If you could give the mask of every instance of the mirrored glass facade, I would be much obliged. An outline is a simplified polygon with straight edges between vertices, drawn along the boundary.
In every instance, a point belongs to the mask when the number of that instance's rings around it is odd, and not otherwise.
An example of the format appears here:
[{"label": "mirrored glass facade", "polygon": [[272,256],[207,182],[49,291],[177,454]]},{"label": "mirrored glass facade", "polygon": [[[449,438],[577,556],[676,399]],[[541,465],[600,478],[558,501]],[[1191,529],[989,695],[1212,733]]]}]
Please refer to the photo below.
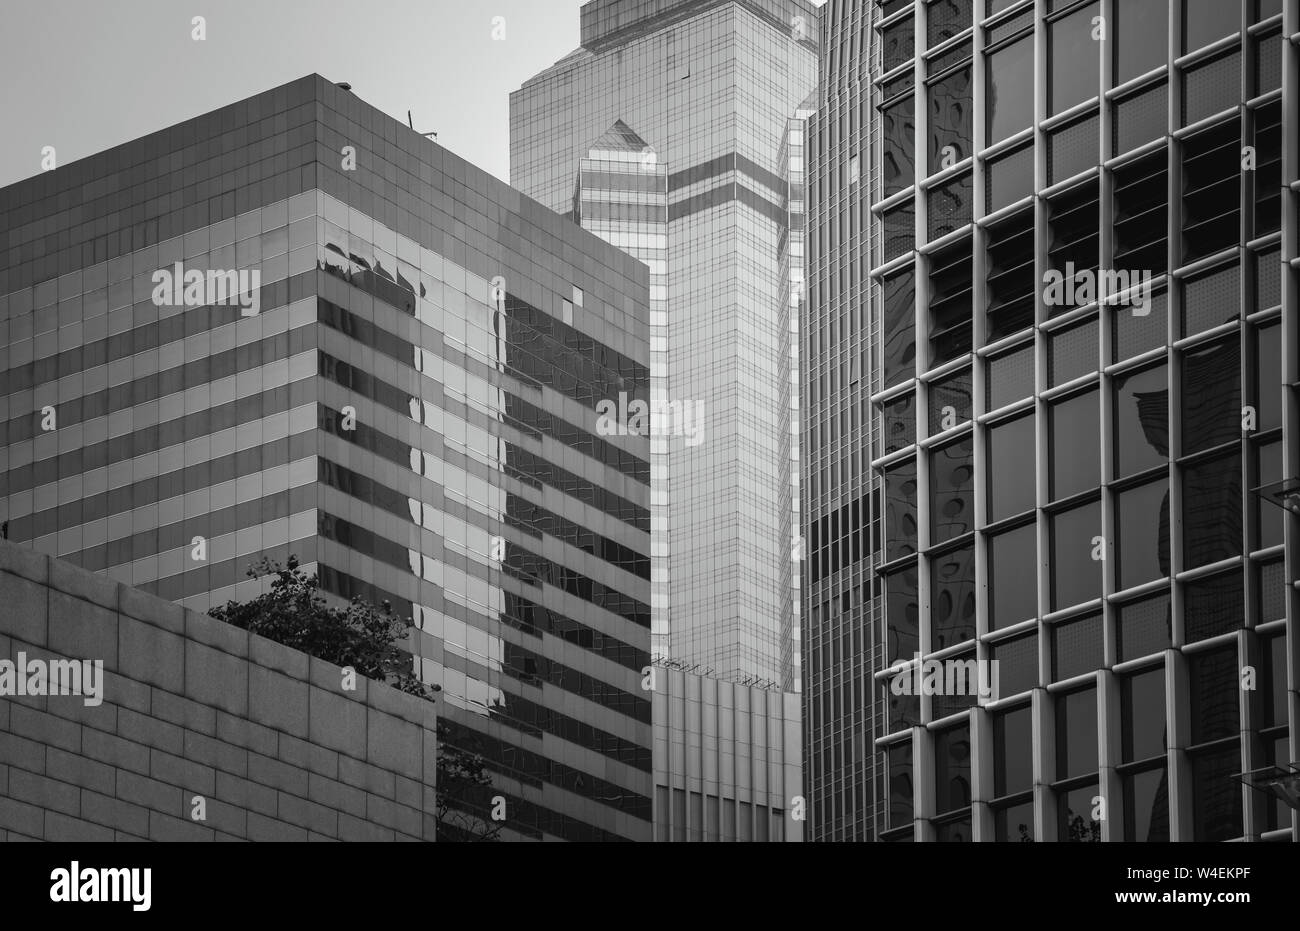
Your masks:
[{"label": "mirrored glass facade", "polygon": [[[330,597],[387,601],[416,624],[410,644],[416,671],[437,686],[453,743],[482,755],[494,785],[463,804],[485,818],[496,794],[506,798],[505,839],[649,840],[651,836],[651,704],[641,682],[650,654],[650,450],[648,438],[599,431],[594,401],[608,397],[649,398],[649,275],[645,266],[315,75],[10,187],[0,197],[0,510],[10,538],[198,609],[259,593],[244,570],[260,556],[300,558]],[[207,300],[158,303],[153,275],[176,264],[192,270],[257,270],[258,310]]]},{"label": "mirrored glass facade", "polygon": [[[811,131],[810,319],[805,328],[805,514],[811,527],[804,656],[811,838],[923,841],[1295,840],[1295,813],[1239,776],[1297,760],[1297,517],[1281,506],[1300,469],[1297,422],[1297,103],[1300,9],[1270,0],[1114,0],[1046,3],[981,0],[829,0],[823,102]],[[997,661],[1001,685],[995,698],[894,694],[895,672],[913,659]],[[857,355],[869,360],[867,381],[852,387]],[[1265,658],[1288,673],[1261,684]],[[859,156],[865,165],[857,188],[845,166]],[[844,430],[860,409],[861,434]]]},{"label": "mirrored glass facade", "polygon": [[[698,443],[670,433],[652,437],[652,596],[655,656],[707,675],[790,690],[798,688],[792,564],[794,457],[790,424],[792,346],[789,259],[802,260],[802,237],[789,235],[792,211],[786,194],[802,173],[802,153],[790,149],[789,125],[815,88],[819,22],[816,8],[803,0],[747,0],[709,4],[679,0],[593,0],[582,7],[582,47],[523,84],[511,97],[511,180],[520,190],[587,227],[652,264],[652,308],[651,351],[652,393],[663,402],[702,404],[704,433]],[[596,193],[616,172],[592,173],[591,161],[615,139],[623,164],[638,169],[637,187],[613,197]],[[644,185],[666,177],[666,221],[648,212],[658,193]],[[604,209],[621,218],[615,224],[593,207],[611,200],[624,206]]]}]

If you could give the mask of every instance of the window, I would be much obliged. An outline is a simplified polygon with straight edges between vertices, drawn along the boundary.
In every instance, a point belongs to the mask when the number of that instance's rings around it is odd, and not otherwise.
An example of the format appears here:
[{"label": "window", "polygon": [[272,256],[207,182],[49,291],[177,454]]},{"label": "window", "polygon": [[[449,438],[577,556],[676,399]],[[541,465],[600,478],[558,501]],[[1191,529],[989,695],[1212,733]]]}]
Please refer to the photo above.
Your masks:
[{"label": "window", "polygon": [[990,358],[988,364],[987,404],[991,411],[1031,396],[1034,390],[1034,362],[1033,345],[1029,344],[1013,351]]},{"label": "window", "polygon": [[1095,842],[1101,840],[1101,827],[1098,808],[1098,742],[1096,689],[1088,688],[1056,696],[1056,780],[1052,785],[1057,802],[1058,840],[1064,842]]},{"label": "window", "polygon": [[885,576],[887,641],[886,648],[886,663],[892,664],[901,660],[910,660],[919,649],[919,615],[918,572],[914,561],[910,566],[891,573]]},{"label": "window", "polygon": [[1036,524],[1030,524],[990,537],[990,608],[992,629],[998,629],[1037,616],[1037,567]]},{"label": "window", "polygon": [[1031,415],[999,423],[990,427],[988,433],[989,458],[988,467],[989,496],[988,519],[992,523],[1035,507],[1035,418]]},{"label": "window", "polygon": [[968,368],[931,383],[929,394],[930,422],[929,428],[931,434],[936,434],[969,421],[972,415],[971,373]]},{"label": "window", "polygon": [[931,543],[938,544],[972,531],[974,514],[973,487],[973,439],[968,435],[964,439],[946,445],[932,452],[931,467]]},{"label": "window", "polygon": [[1242,834],[1241,784],[1232,776],[1242,770],[1240,755],[1238,694],[1239,680],[1236,646],[1227,647],[1188,656],[1191,699],[1191,744],[1188,751],[1192,766],[1193,808],[1197,815],[1194,830],[1195,841],[1222,841],[1238,837]]},{"label": "window", "polygon": [[929,367],[951,360],[971,350],[972,285],[972,241],[970,237],[963,238],[935,252],[930,258],[930,354]]},{"label": "window", "polygon": [[882,283],[884,297],[883,306],[884,335],[882,345],[885,388],[901,383],[915,374],[915,312],[914,299],[915,293],[913,273],[907,270],[885,279]]},{"label": "window", "polygon": [[1168,414],[1167,365],[1161,365],[1118,377],[1115,381],[1115,471],[1118,479],[1168,463]]},{"label": "window", "polygon": [[1104,662],[1102,620],[1101,615],[1091,615],[1086,617],[1056,623],[1050,628],[1052,676],[1052,681],[1062,681],[1100,669]]},{"label": "window", "polygon": [[967,828],[963,840],[969,840],[969,807],[971,799],[971,754],[968,724],[935,733],[935,791],[937,822],[942,818],[956,816],[957,822],[964,816]]},{"label": "window", "polygon": [[1033,121],[1034,89],[1035,85],[1034,74],[1033,38],[1032,34],[987,54],[987,144],[994,144],[1030,126]]},{"label": "window", "polygon": [[995,796],[1002,797],[1033,789],[1033,773],[1032,709],[1029,704],[1007,712],[997,714],[994,718],[994,741],[995,747],[994,766]]},{"label": "window", "polygon": [[972,139],[971,68],[967,66],[953,71],[942,77],[928,81],[928,93],[931,139],[931,164],[950,166],[972,155]]},{"label": "window", "polygon": [[1169,548],[1169,490],[1167,478],[1119,492],[1116,498],[1117,521],[1119,538],[1115,560],[1118,588],[1121,590],[1170,575]]},{"label": "window", "polygon": [[914,162],[915,138],[914,99],[910,92],[887,105],[880,108],[882,147],[881,153],[883,196],[888,197],[905,189],[913,183],[915,171]]},{"label": "window", "polygon": [[1091,687],[1056,696],[1057,779],[1061,780],[1096,773],[1098,765],[1097,701],[1096,690]]},{"label": "window", "polygon": [[1183,503],[1184,567],[1190,569],[1241,554],[1242,541],[1242,515],[1240,453],[1235,451],[1184,466]]},{"label": "window", "polygon": [[1183,254],[1180,264],[1185,264],[1238,244],[1240,204],[1240,121],[1234,117],[1185,139],[1182,148],[1183,170]]},{"label": "window", "polygon": [[1088,391],[1051,405],[1050,412],[1052,470],[1051,499],[1058,500],[1097,487],[1100,481],[1100,458],[1098,450],[1100,431],[1100,417],[1097,391]]},{"label": "window", "polygon": [[909,457],[884,471],[886,560],[890,561],[915,553],[917,546],[917,482],[915,458]]},{"label": "window", "polygon": [[[1156,275],[1167,271],[1168,170],[1166,149],[1162,147],[1156,151],[1115,169],[1114,210],[1114,265],[1116,269]],[[1163,123],[1153,135],[1163,135]]]},{"label": "window", "polygon": [[931,607],[931,650],[941,650],[975,638],[975,574],[973,545],[967,545],[932,558],[931,563],[932,600]]},{"label": "window", "polygon": [[1101,540],[1100,503],[1093,502],[1052,516],[1051,521],[1051,610],[1057,610],[1095,599],[1101,595],[1102,581],[1101,572],[1102,560],[1094,557],[1104,545]]},{"label": "window", "polygon": [[1037,285],[1034,273],[1034,227],[1032,207],[1028,207],[988,227],[988,267],[986,274],[988,301],[987,309],[990,341],[1010,335],[1033,325]]},{"label": "window", "polygon": [[912,747],[910,739],[890,745],[887,751],[889,770],[889,793],[888,826],[892,828],[901,827],[910,824],[913,819],[913,776]]},{"label": "window", "polygon": [[1039,683],[1037,643],[1037,634],[1031,633],[999,641],[990,647],[990,658],[998,662],[998,698],[1006,698],[1037,687]]},{"label": "window", "polygon": [[1169,594],[1163,594],[1130,603],[1119,608],[1119,625],[1118,661],[1123,662],[1152,654],[1168,648],[1171,643],[1171,619]]},{"label": "window", "polygon": [[1049,78],[1050,116],[1060,113],[1081,102],[1097,95],[1099,91],[1099,44],[1093,37],[1093,18],[1099,15],[1099,4],[1093,3],[1049,24],[1049,52],[1050,74]]},{"label": "window", "polygon": [[1160,66],[1166,62],[1169,12],[1167,0],[1127,0],[1115,5],[1111,35],[1115,45],[1115,84],[1121,84]]},{"label": "window", "polygon": [[1240,30],[1241,20],[1241,4],[1232,0],[1183,0],[1184,41],[1182,50],[1184,54],[1205,46]]}]

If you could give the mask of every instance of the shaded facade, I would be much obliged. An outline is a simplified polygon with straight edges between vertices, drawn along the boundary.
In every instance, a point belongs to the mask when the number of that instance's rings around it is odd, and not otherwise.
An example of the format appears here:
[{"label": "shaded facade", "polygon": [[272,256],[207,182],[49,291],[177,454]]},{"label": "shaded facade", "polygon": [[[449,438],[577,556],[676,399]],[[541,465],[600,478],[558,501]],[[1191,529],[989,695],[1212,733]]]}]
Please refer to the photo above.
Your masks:
[{"label": "shaded facade", "polygon": [[[504,837],[581,840],[650,839],[650,703],[640,689],[641,669],[649,663],[649,443],[644,437],[598,435],[595,398],[648,398],[648,278],[645,266],[315,75],[0,191],[1,399],[0,502],[10,538],[199,610],[260,590],[243,572],[257,557],[297,555],[333,597],[388,601],[416,622],[411,645],[420,674],[439,686],[453,743],[483,753],[496,784],[469,806],[486,818],[494,795],[505,798]],[[258,270],[258,312],[232,305],[158,306],[152,275],[177,264],[199,270]]]},{"label": "shaded facade", "polygon": [[[971,0],[829,2],[825,118],[811,134],[814,214],[808,396],[809,642],[804,652],[810,702],[825,682],[829,698],[808,709],[810,836],[913,840],[1294,840],[1293,810],[1242,783],[1237,774],[1297,759],[1296,518],[1269,499],[1268,489],[1297,471],[1296,395],[1296,10],[1293,4],[1188,0],[1036,4]],[[999,664],[998,696],[896,693],[894,672],[922,659]],[[846,459],[834,425],[836,406],[862,410],[869,464],[836,478]],[[864,659],[868,678],[849,713],[873,725],[865,748],[834,713],[834,676],[858,672]],[[839,352],[834,327],[847,319],[860,351]],[[856,75],[866,127],[854,122],[852,102]],[[852,388],[859,359],[870,371]],[[879,501],[854,517],[856,500]]]}]

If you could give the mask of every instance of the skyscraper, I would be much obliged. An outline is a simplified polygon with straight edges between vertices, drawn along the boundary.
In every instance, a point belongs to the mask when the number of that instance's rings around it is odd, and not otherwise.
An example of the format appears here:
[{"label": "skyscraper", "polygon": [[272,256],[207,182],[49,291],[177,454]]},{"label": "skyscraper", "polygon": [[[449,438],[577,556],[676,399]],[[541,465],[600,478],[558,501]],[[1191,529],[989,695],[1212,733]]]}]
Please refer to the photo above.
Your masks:
[{"label": "skyscraper", "polygon": [[[1297,758],[1297,514],[1288,509],[1297,476],[1297,103],[1299,10],[1278,0],[1089,0],[1051,3],[998,0],[830,0],[824,98],[812,132],[811,312],[806,334],[809,556],[805,664],[811,837],[901,840],[1296,840],[1296,814],[1265,787]],[[989,671],[997,690],[954,689],[955,676],[912,687],[933,669]]]},{"label": "skyscraper", "polygon": [[646,267],[315,74],[0,190],[0,507],[10,538],[199,609],[260,590],[243,572],[258,556],[298,557],[332,597],[387,601],[417,624],[411,643],[417,670],[438,686],[451,743],[483,754],[494,786],[465,802],[482,819],[501,814],[505,838],[648,841],[651,831],[650,702],[639,685],[649,658],[649,440],[639,436],[597,434],[597,398],[648,399],[649,276]]},{"label": "skyscraper", "polygon": [[[521,190],[651,263],[651,394],[661,410],[696,405],[703,432],[694,438],[668,428],[651,437],[654,653],[704,674],[789,689],[798,685],[791,619],[791,436],[789,430],[789,290],[781,275],[781,251],[788,246],[787,167],[779,162],[788,124],[816,85],[818,10],[805,0],[642,0],[634,3],[593,0],[582,8],[582,46],[515,91],[511,100],[511,179]],[[610,153],[612,139],[624,171],[593,171],[593,163]],[[600,188],[616,176],[624,180],[617,197]]]}]

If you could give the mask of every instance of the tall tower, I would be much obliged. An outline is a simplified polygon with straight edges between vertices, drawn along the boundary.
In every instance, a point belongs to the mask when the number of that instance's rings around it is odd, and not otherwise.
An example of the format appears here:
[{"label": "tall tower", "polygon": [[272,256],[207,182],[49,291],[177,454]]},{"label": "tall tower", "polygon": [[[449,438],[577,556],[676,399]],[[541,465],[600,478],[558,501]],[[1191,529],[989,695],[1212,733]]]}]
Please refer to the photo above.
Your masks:
[{"label": "tall tower", "polygon": [[[582,7],[582,46],[523,85],[511,98],[511,183],[578,222],[651,264],[652,285],[651,348],[651,394],[658,405],[696,405],[702,432],[687,437],[662,416],[652,438],[652,583],[653,647],[657,658],[734,681],[792,689],[797,678],[791,636],[791,436],[788,423],[790,347],[788,286],[782,282],[781,252],[790,243],[786,167],[780,162],[787,126],[816,85],[818,10],[805,0],[661,0],[637,4],[596,0]],[[612,148],[633,173],[592,169]],[[608,183],[631,183],[611,197],[597,191]],[[577,178],[583,203],[573,200]]]}]

